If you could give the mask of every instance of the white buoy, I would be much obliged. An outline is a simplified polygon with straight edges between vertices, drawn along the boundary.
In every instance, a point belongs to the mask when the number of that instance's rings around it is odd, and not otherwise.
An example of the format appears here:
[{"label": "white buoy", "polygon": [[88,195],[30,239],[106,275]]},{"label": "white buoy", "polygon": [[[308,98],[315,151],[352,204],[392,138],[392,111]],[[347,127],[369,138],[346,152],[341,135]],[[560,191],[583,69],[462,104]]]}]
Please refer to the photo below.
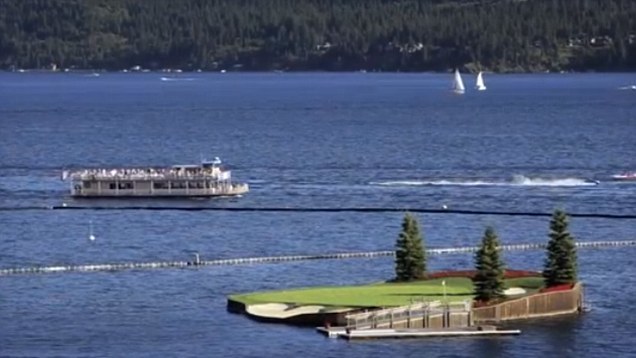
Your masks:
[{"label": "white buoy", "polygon": [[90,221],[89,224],[89,237],[88,237],[90,241],[95,241],[96,238],[94,234],[93,235],[93,230],[92,221]]},{"label": "white buoy", "polygon": [[442,205],[442,209],[446,210],[448,208],[447,205],[443,204],[445,205]]}]

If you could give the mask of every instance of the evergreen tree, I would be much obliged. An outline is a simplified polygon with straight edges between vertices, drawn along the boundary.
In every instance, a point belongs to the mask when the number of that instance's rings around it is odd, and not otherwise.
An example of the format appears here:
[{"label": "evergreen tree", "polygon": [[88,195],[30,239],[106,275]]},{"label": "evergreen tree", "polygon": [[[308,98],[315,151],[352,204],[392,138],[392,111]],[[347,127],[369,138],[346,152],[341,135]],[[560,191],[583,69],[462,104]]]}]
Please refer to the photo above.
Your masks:
[{"label": "evergreen tree", "polygon": [[474,279],[475,289],[475,300],[487,302],[494,299],[503,297],[504,285],[504,264],[500,256],[499,245],[497,235],[492,227],[487,227],[480,247],[475,256],[475,263],[477,272]]},{"label": "evergreen tree", "polygon": [[470,70],[519,71],[568,70],[635,70],[636,64],[636,0],[478,1],[456,0],[278,0],[274,1],[252,0],[153,0],[1,0],[0,5],[0,68],[43,68],[55,63],[58,68],[86,68],[120,70],[138,65],[148,69],[179,68],[185,69],[259,71],[276,69],[305,71],[312,70],[442,71],[460,67]]},{"label": "evergreen tree", "polygon": [[408,281],[423,278],[426,272],[426,261],[422,237],[420,232],[419,225],[415,217],[409,213],[405,213],[402,225],[402,230],[396,242],[396,252],[395,269],[397,281]]},{"label": "evergreen tree", "polygon": [[561,210],[556,210],[554,213],[550,223],[550,240],[547,247],[547,255],[543,272],[543,276],[547,287],[562,284],[575,283],[577,279],[577,260],[576,249],[573,238],[568,231],[568,221],[567,214]]}]

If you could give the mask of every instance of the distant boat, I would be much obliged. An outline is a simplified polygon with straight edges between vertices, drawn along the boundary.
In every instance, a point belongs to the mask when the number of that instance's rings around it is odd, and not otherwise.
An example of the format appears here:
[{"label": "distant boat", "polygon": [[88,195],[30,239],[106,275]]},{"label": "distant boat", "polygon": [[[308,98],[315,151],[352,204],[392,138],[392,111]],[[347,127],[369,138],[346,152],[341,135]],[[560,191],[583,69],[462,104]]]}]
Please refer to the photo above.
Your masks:
[{"label": "distant boat", "polygon": [[[174,197],[188,198],[199,197],[204,197],[208,198],[226,196],[232,196],[249,192],[249,187],[247,183],[237,183],[232,180],[231,170],[222,165],[221,159],[217,157],[210,161],[202,160],[200,164],[190,165],[175,165],[168,167],[157,167],[100,168],[82,169],[65,173],[64,177],[71,181],[70,189],[72,197],[79,198],[104,198],[121,197],[125,198]],[[88,236],[93,235],[91,222],[91,230]]]},{"label": "distant boat", "polygon": [[636,181],[636,172],[626,172],[624,173],[623,173],[612,175],[612,179],[618,181]]},{"label": "distant boat", "polygon": [[460,74],[458,70],[456,69],[455,71],[452,89],[456,94],[464,94],[465,90],[465,86],[464,85]]},{"label": "distant boat", "polygon": [[475,88],[480,91],[483,91],[487,89],[484,83],[483,78],[483,73],[480,71],[478,74],[476,82]]}]

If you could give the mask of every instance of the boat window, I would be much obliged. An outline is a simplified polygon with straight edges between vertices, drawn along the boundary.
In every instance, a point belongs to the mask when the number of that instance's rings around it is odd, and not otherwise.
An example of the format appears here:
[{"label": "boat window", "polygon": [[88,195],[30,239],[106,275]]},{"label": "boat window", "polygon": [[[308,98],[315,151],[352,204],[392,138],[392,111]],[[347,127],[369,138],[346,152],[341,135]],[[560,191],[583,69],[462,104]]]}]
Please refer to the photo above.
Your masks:
[{"label": "boat window", "polygon": [[117,188],[116,183],[110,183],[109,185],[109,189],[114,190]]},{"label": "boat window", "polygon": [[170,182],[170,188],[175,189],[185,189],[186,185],[185,186],[185,182],[180,182],[176,181],[174,182]]},{"label": "boat window", "polygon": [[83,187],[87,189],[90,189],[91,187],[91,182],[89,182],[85,181],[84,183],[83,181]]},{"label": "boat window", "polygon": [[120,182],[119,184],[119,188],[120,190],[124,190],[133,189],[134,188],[133,183],[134,182]]},{"label": "boat window", "polygon": [[153,184],[153,188],[156,189],[168,189],[168,183],[164,182],[154,182]]}]

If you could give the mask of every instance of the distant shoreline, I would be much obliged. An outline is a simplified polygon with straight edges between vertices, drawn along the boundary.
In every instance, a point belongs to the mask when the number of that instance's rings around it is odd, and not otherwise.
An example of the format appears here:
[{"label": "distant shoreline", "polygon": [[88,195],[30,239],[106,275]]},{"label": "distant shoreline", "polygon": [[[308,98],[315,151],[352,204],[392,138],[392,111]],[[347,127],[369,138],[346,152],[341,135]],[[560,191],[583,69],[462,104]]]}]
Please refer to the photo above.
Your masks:
[{"label": "distant shoreline", "polygon": [[[453,70],[441,71],[372,71],[360,70],[356,71],[310,70],[202,70],[181,70],[177,71],[173,70],[143,70],[139,71],[135,70],[81,69],[56,70],[39,69],[5,69],[0,72],[11,73],[27,73],[50,74],[101,74],[105,73],[112,74],[118,73],[135,74],[152,74],[177,75],[199,73],[204,73],[208,74],[212,73],[225,74],[229,73],[254,74],[263,74],[267,73],[286,74],[319,73],[358,74],[451,74]],[[482,72],[488,74],[507,75],[532,74],[599,74],[636,73],[636,71],[625,70],[605,71],[592,70],[584,71],[504,71],[505,72],[484,70]],[[461,73],[472,74],[478,73],[478,71],[460,71]]]}]

